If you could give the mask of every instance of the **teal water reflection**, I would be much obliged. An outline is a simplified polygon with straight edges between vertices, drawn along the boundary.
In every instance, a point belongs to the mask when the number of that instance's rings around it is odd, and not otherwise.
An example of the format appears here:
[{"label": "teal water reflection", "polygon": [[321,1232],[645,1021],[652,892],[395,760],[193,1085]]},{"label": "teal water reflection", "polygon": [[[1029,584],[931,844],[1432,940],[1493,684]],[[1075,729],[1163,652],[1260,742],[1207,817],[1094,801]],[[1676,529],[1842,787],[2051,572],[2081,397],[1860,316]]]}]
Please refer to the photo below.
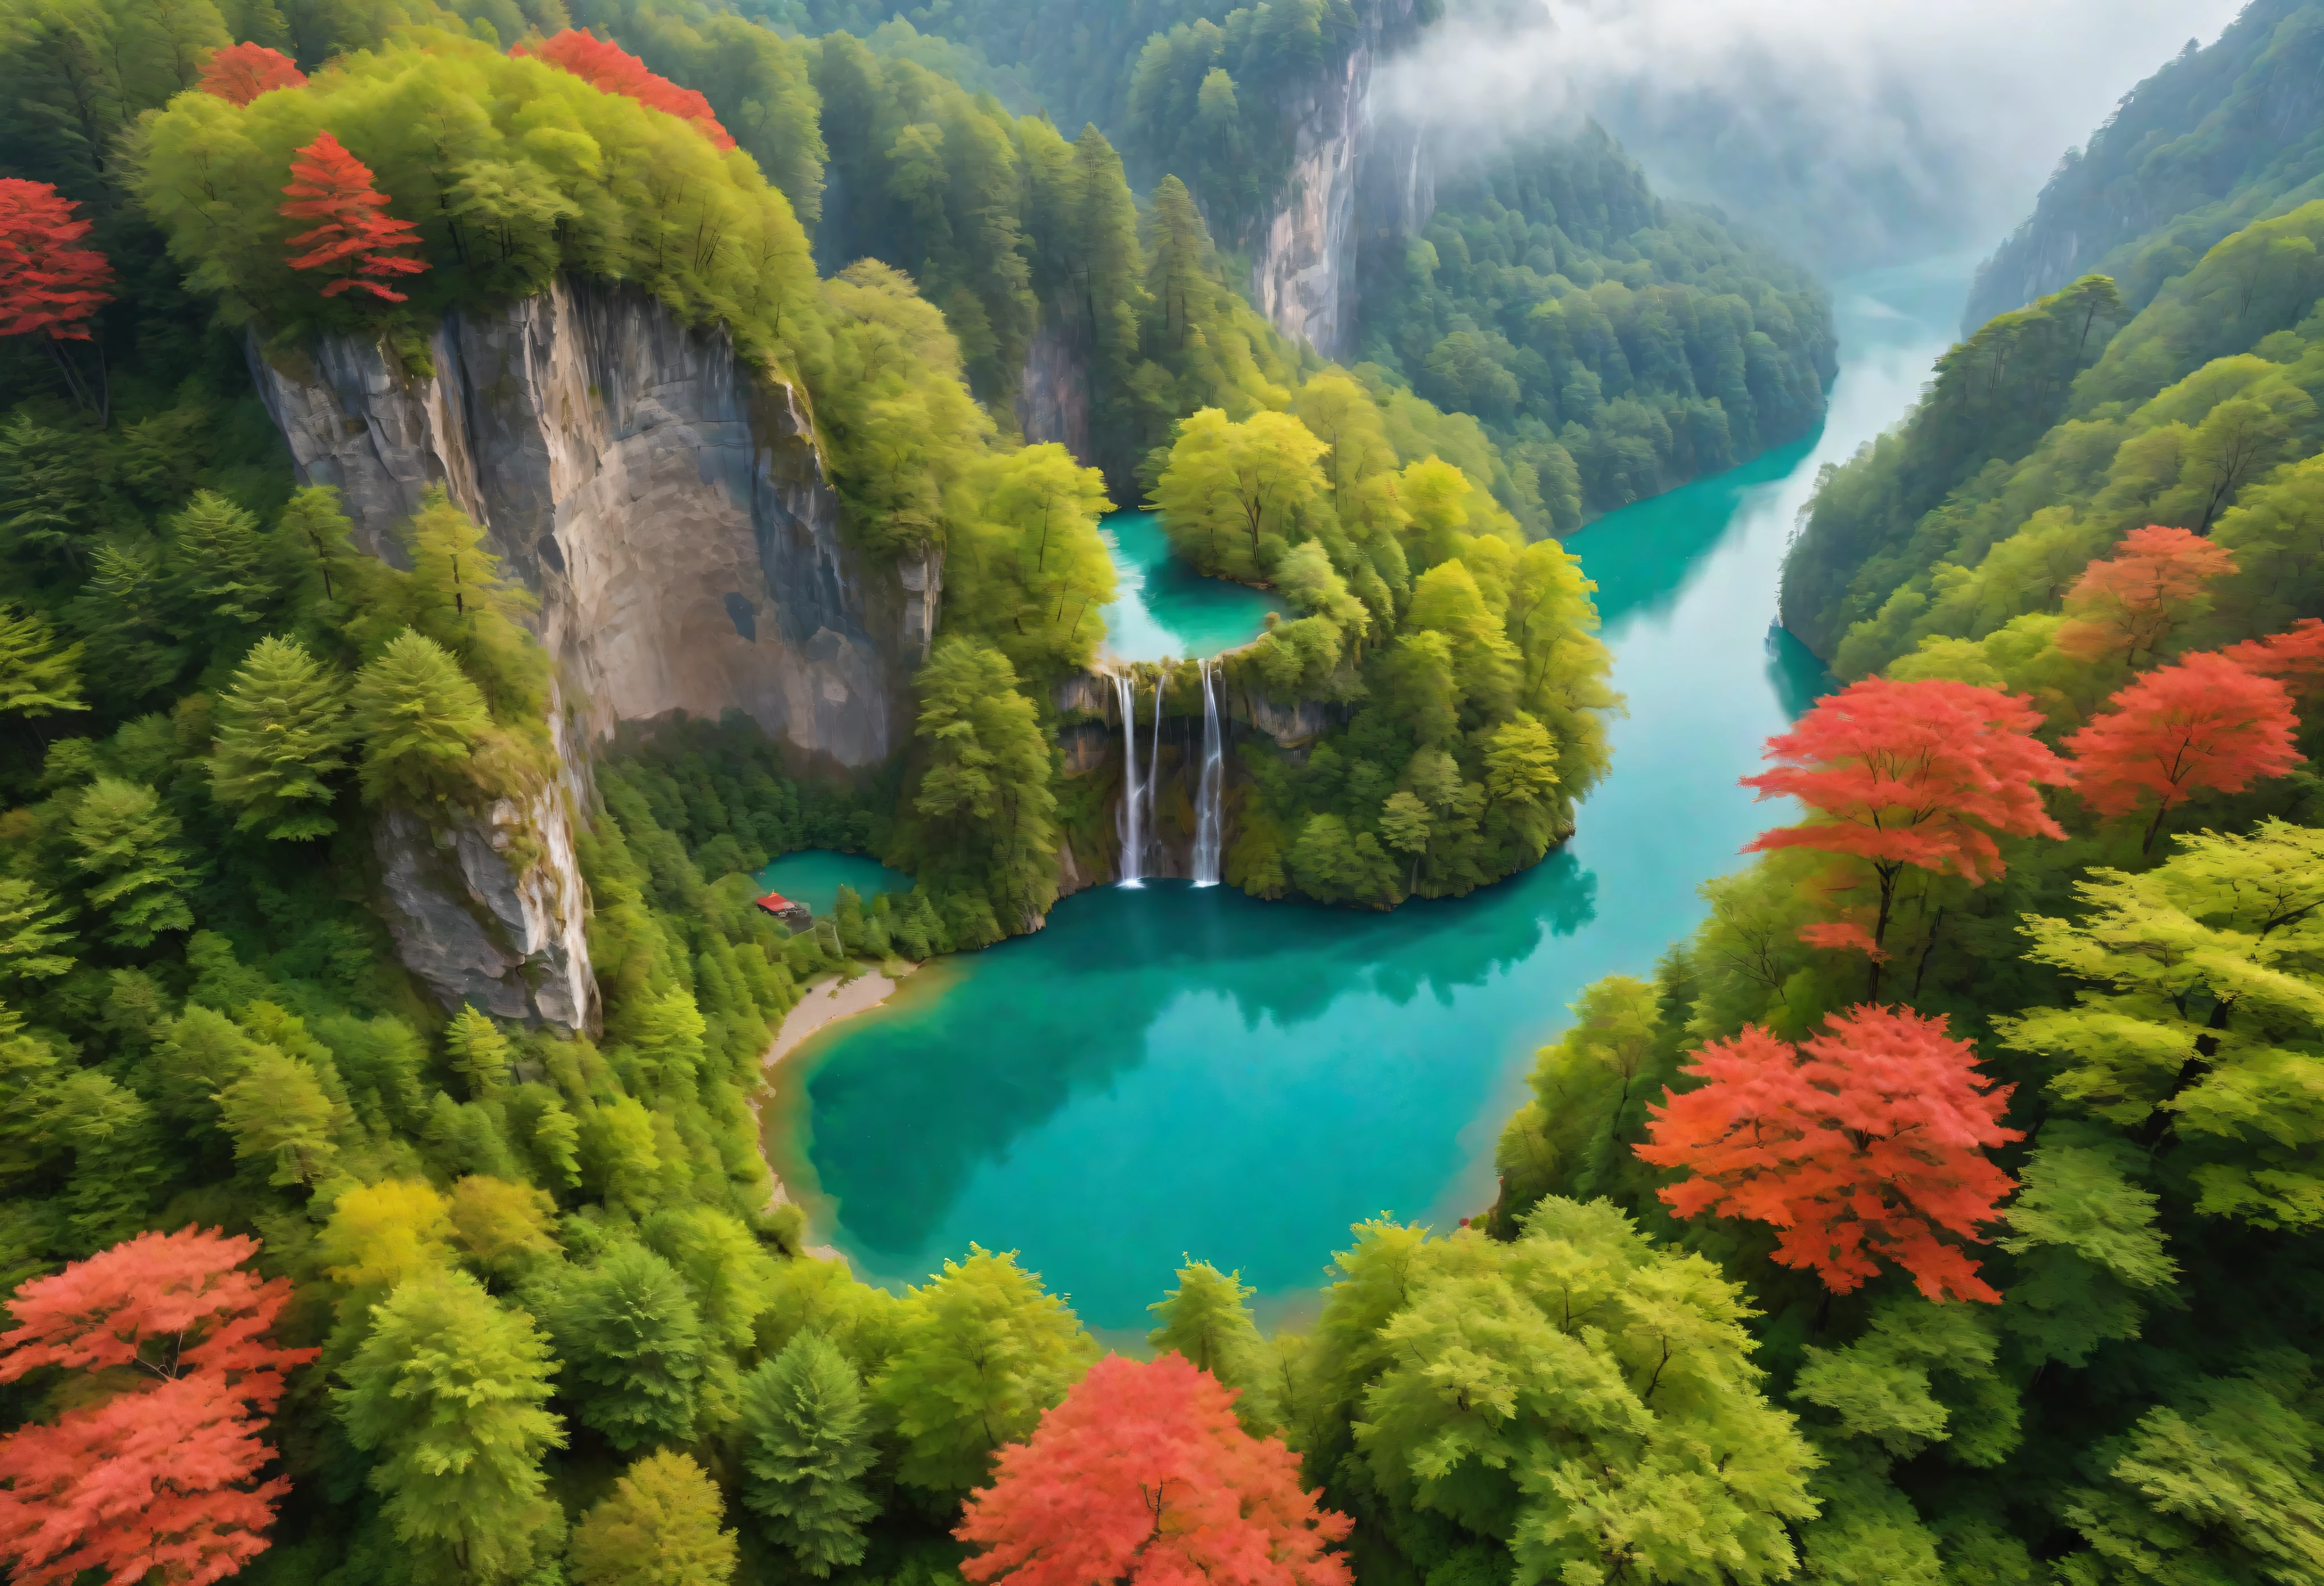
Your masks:
[{"label": "teal water reflection", "polygon": [[1265,593],[1223,580],[1204,577],[1174,553],[1157,514],[1126,512],[1109,515],[1101,525],[1118,577],[1118,598],[1102,610],[1107,624],[1106,651],[1119,659],[1206,659],[1250,641],[1263,631],[1268,613],[1285,610],[1280,602]]},{"label": "teal water reflection", "polygon": [[881,891],[908,892],[914,886],[913,878],[866,856],[824,850],[807,850],[779,856],[756,876],[761,890],[775,891],[806,906],[818,917],[830,914],[835,907],[838,889],[845,884],[867,899]]},{"label": "teal water reflection", "polygon": [[800,1054],[794,1136],[775,1146],[816,1223],[870,1277],[914,1282],[973,1241],[1021,1253],[1095,1326],[1137,1327],[1185,1253],[1234,1268],[1266,1294],[1312,1286],[1352,1221],[1380,1212],[1445,1221],[1490,1201],[1492,1139],[1519,1097],[1526,1064],[1583,984],[1608,973],[1647,973],[1663,948],[1701,917],[1700,881],[1734,867],[1739,846],[1768,820],[1734,780],[1827,680],[1812,657],[1770,625],[1780,556],[1820,465],[1848,453],[1907,407],[1956,310],[1966,272],[1950,265],[1855,282],[1840,298],[1845,365],[1822,438],[1606,518],[1571,542],[1592,577],[1629,715],[1614,724],[1615,771],[1584,807],[1576,838],[1536,869],[1463,899],[1413,904],[1387,916],[1356,915],[1165,882],[1084,894],[1060,904],[1047,930],[916,976],[887,1009],[835,1027]]}]

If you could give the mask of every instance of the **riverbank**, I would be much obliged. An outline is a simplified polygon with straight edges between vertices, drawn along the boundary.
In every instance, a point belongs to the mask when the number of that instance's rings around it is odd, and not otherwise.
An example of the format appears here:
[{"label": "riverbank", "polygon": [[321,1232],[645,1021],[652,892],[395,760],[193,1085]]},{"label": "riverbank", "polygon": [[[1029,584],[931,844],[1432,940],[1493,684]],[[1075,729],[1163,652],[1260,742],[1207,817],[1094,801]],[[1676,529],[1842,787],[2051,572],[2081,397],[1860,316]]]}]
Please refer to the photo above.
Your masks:
[{"label": "riverbank", "polygon": [[823,982],[810,987],[786,1017],[761,1063],[762,1070],[770,1070],[812,1034],[829,1024],[878,1006],[895,991],[902,977],[918,967],[907,961],[898,961],[894,978],[881,971],[869,970],[851,979]]},{"label": "riverbank", "polygon": [[[898,989],[903,977],[919,967],[907,961],[898,961],[893,977],[881,970],[867,970],[851,978],[835,978],[809,986],[786,1017],[761,1061],[761,1087],[752,1106],[760,1117],[763,1155],[764,1101],[776,1071],[786,1058],[813,1034],[828,1025],[881,1005]],[[773,1187],[769,1209],[793,1203],[788,1188],[770,1160],[769,1166]],[[845,1258],[835,1246],[804,1246],[804,1253],[813,1259],[845,1263]]]}]

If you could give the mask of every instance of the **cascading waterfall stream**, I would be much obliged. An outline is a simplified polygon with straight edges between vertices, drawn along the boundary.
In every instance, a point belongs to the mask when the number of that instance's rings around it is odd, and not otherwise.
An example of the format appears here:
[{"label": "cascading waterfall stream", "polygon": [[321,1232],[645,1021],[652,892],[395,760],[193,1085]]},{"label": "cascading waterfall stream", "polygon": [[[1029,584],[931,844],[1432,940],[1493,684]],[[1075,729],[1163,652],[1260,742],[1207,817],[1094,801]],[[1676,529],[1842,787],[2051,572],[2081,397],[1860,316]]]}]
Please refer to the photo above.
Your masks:
[{"label": "cascading waterfall stream", "polygon": [[1150,844],[1157,828],[1157,801],[1160,781],[1159,769],[1164,704],[1164,681],[1157,676],[1155,700],[1154,726],[1144,790],[1146,805],[1146,812],[1143,828]]},{"label": "cascading waterfall stream", "polygon": [[1134,679],[1127,673],[1118,673],[1113,677],[1124,730],[1125,777],[1117,827],[1120,840],[1120,884],[1130,888],[1142,885],[1142,860],[1145,840],[1142,798],[1147,791],[1139,779],[1134,714]]},{"label": "cascading waterfall stream", "polygon": [[1221,881],[1223,764],[1222,738],[1212,663],[1206,659],[1198,661],[1204,702],[1203,752],[1196,796],[1196,835],[1193,858],[1194,882],[1196,887],[1216,886]]}]

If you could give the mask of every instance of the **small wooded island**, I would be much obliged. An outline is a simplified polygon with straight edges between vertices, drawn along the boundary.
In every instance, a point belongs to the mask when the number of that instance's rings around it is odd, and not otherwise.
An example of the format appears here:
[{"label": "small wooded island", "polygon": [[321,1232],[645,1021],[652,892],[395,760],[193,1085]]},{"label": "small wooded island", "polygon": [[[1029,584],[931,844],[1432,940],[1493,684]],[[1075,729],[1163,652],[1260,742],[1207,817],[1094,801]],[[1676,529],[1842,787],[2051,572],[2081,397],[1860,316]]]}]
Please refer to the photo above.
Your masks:
[{"label": "small wooded island", "polygon": [[[1152,1326],[1102,1339],[994,1232],[899,1293],[823,1259],[768,1169],[753,1109],[774,1032],[834,979],[1038,932],[1060,898],[1194,843],[1243,908],[1391,923],[1526,871],[1577,831],[1620,704],[1579,548],[1609,512],[1811,439],[1839,364],[1824,290],[1717,211],[1665,202],[1594,123],[1468,150],[1381,112],[1371,85],[1448,23],[1435,1],[714,0],[0,0],[0,1559],[23,1586],[729,1586],[729,1582],[1528,1586],[1539,1582],[2309,1583],[2323,1578],[2324,846],[2315,775],[2324,675],[2324,364],[2315,5],[2265,0],[2127,97],[1979,280],[1976,325],[1890,432],[1822,474],[1784,571],[1781,618],[1834,672],[1746,784],[1776,804],[1690,935],[1582,994],[1496,1138],[1493,1197],[1447,1230],[1385,1213],[1356,1223],[1303,1308],[1194,1252],[1152,1277]],[[1107,512],[1150,509],[1187,567],[1281,601],[1252,642],[1200,660],[1107,659]],[[812,918],[756,877],[803,849],[874,855],[909,881]]]}]

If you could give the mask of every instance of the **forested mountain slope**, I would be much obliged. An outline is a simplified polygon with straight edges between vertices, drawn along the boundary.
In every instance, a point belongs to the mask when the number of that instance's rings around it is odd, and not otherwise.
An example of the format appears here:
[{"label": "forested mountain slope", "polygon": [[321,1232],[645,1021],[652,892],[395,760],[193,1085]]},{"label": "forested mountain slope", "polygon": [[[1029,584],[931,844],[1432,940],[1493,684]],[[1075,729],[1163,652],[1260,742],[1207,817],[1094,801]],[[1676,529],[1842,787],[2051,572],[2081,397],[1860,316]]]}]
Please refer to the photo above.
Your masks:
[{"label": "forested mountain slope", "polygon": [[[1501,1226],[1536,1196],[1600,1196],[1758,1285],[1764,1359],[1828,1463],[1809,1483],[1823,1509],[1800,1534],[1802,1579],[1959,1581],[2305,1581],[2324,1566],[2315,1343],[2324,1264],[2314,1209],[2315,1114],[2284,1085],[2313,1086],[2314,917],[2324,886],[2319,703],[2324,343],[2315,260],[2324,207],[2254,177],[2297,168],[2309,133],[2297,119],[2236,133],[2231,160],[2147,160],[2129,267],[2156,272],[2133,292],[2094,272],[1994,318],[1944,357],[1908,420],[1823,477],[1784,570],[1784,618],[1850,682],[1771,744],[1759,791],[1805,801],[1808,819],[1762,834],[1752,868],[1707,887],[1712,917],[1647,981],[1600,982],[1535,1069],[1535,1099],[1503,1135]],[[1857,1264],[1855,1235],[1775,1188],[1812,1157],[1813,1125],[1762,1157],[1775,1114],[1756,1087],[1794,1085],[1808,1113],[1864,1118],[1829,1096],[1926,1094],[1952,1084],[1947,1126],[1981,1147],[1935,1175],[1984,1209],[1944,1225],[1993,1242],[1889,1251],[1913,1282]],[[2197,84],[2217,61],[2190,56],[2140,89],[2115,128],[2155,127],[2156,83]],[[2004,262],[2055,219],[2070,169]],[[1873,1133],[1931,1141],[1902,1111]],[[2276,23],[2260,5],[2229,45]],[[1789,1291],[1769,1265],[1824,1278]]]},{"label": "forested mountain slope", "polygon": [[[2324,14],[2258,1],[2210,49],[2184,55],[2126,98],[2120,113],[2046,189],[2036,215],[1987,269],[1977,300],[1999,302],[1997,271],[2043,282],[2049,295],[1997,314],[1943,357],[1914,414],[1823,481],[1784,571],[1784,622],[1847,677],[1862,676],[1938,637],[1982,639],[2021,616],[2053,610],[2079,568],[2130,528],[2158,521],[2208,534],[2277,466],[2313,453],[2318,373],[2309,352],[2323,331],[2310,311],[2324,285],[2312,263],[2324,209],[2310,179],[2323,179],[2313,99]],[[2058,281],[2067,262],[2101,259],[2122,272]],[[2070,236],[2078,249],[2037,263],[2034,253]]]},{"label": "forested mountain slope", "polygon": [[1808,272],[1765,245],[1739,240],[1712,215],[1656,198],[1639,167],[1597,127],[1521,146],[1483,163],[1441,148],[1434,214],[1417,236],[1369,235],[1364,241],[1360,316],[1364,353],[1442,406],[1477,415],[1518,467],[1531,469],[1555,530],[1803,437],[1821,420],[1836,355],[1828,299]]},{"label": "forested mountain slope", "polygon": [[[1360,39],[1371,53],[1388,54],[1434,15],[1428,9],[1283,1],[1250,7],[1084,7],[1066,1],[920,8],[799,1],[784,17],[802,28],[907,26],[936,32],[1036,85],[1050,111],[1068,103],[1115,138],[1133,181],[1181,177],[1221,241],[1240,253],[1266,248],[1286,207],[1348,235],[1315,238],[1312,265],[1342,302],[1340,346],[1444,408],[1479,417],[1509,458],[1500,500],[1532,533],[1565,532],[1589,518],[1803,436],[1818,421],[1833,366],[1830,309],[1810,275],[1764,244],[1738,239],[1716,216],[1660,201],[1636,164],[1596,127],[1494,152],[1374,126],[1377,114],[1359,104],[1345,121],[1314,120],[1314,106]],[[1350,145],[1320,163],[1294,165],[1320,136]],[[864,144],[886,147],[886,122]],[[826,226],[831,258],[846,252]],[[1148,23],[1141,46],[1120,48]]]},{"label": "forested mountain slope", "polygon": [[[2050,620],[2082,566],[2132,528],[2157,521],[2234,542],[2319,446],[2316,400],[2324,388],[2324,326],[2311,311],[2319,287],[2311,252],[2324,230],[2324,203],[2235,233],[2108,340],[2111,287],[2101,276],[1995,322],[1940,362],[1937,381],[1909,422],[1825,478],[1785,567],[1784,620],[1846,677],[1860,677],[1941,638],[1985,640],[2021,620]],[[2317,595],[2286,566],[2288,610],[2308,611]]]},{"label": "forested mountain slope", "polygon": [[2230,232],[2324,195],[2324,8],[2295,0],[2255,0],[2209,47],[2190,49],[2126,95],[2116,113],[2082,149],[2070,152],[2040,196],[2034,214],[1981,269],[1966,310],[1964,332],[2063,288],[2084,273],[2101,272],[2116,280],[2130,309],[2138,309]]}]

